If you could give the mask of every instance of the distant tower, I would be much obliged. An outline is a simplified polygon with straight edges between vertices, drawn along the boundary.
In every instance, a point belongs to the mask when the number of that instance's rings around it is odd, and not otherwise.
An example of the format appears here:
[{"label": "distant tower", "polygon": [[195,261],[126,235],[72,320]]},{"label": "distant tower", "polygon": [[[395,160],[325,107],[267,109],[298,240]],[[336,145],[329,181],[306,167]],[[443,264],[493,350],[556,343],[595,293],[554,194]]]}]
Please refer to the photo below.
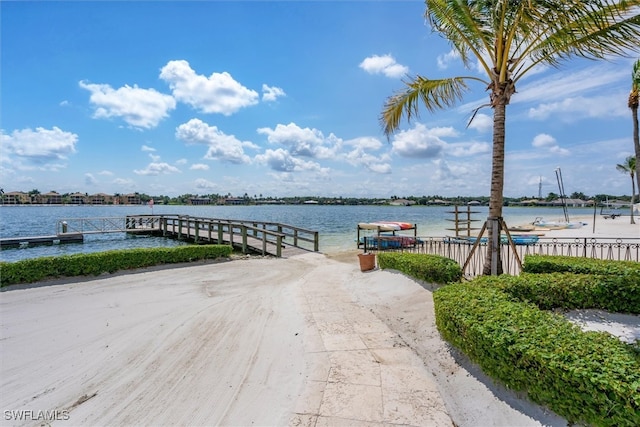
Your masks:
[{"label": "distant tower", "polygon": [[542,199],[542,178],[540,175],[539,184],[538,199]]}]

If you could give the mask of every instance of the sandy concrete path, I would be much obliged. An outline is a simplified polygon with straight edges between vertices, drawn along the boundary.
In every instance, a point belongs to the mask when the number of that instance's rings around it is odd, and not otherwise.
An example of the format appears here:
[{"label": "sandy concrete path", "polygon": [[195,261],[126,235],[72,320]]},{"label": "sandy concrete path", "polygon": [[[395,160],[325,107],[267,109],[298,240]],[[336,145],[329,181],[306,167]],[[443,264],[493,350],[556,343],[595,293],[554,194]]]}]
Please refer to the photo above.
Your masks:
[{"label": "sandy concrete path", "polygon": [[[1,295],[2,351],[1,407],[5,410],[44,411],[60,410],[59,419],[68,411],[69,425],[247,425],[256,424],[273,425],[286,423],[290,412],[290,403],[299,393],[303,376],[304,362],[301,332],[305,321],[296,307],[298,261],[289,260],[290,268],[278,269],[279,260],[261,260],[254,264],[242,261],[132,274],[80,283],[5,292]],[[23,424],[5,416],[4,424]]]},{"label": "sandy concrete path", "polygon": [[287,259],[258,258],[118,275],[80,282],[11,290],[0,293],[0,340],[1,346],[0,406],[4,411],[2,425],[40,425],[42,420],[57,425],[309,425],[520,426],[565,425],[564,421],[493,385],[447,347],[435,329],[431,292],[399,273],[384,271],[360,272],[354,253],[339,259],[317,254],[307,254]]}]

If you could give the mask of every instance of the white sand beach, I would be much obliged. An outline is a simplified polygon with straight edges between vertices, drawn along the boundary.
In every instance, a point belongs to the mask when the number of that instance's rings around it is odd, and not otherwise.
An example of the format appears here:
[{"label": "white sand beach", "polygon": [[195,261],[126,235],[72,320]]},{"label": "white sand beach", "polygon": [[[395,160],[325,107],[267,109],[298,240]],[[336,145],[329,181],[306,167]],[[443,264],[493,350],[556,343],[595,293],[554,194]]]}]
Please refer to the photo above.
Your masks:
[{"label": "white sand beach", "polygon": [[[565,426],[565,420],[495,384],[441,339],[435,327],[432,290],[396,272],[377,270],[361,273],[355,252],[333,254],[308,253],[287,259],[252,257],[225,262],[193,264],[15,287],[0,293],[1,350],[0,405],[4,411],[2,425],[181,425],[293,425],[310,426],[357,425],[468,426]],[[640,237],[640,227],[628,225],[628,219],[598,220],[596,231],[615,236]],[[632,335],[639,317],[624,320]],[[587,225],[570,233],[589,233]]]},{"label": "white sand beach", "polygon": [[[630,216],[617,217],[614,219],[606,219],[601,215],[591,216],[587,215],[583,215],[569,218],[571,223],[582,223],[582,227],[576,228],[552,229],[539,228],[539,233],[546,237],[589,238],[603,239],[612,238],[640,238],[640,215],[634,218],[636,224],[630,224]],[[560,218],[544,218],[550,221],[564,222],[564,220]],[[508,224],[510,226],[523,224]]]}]

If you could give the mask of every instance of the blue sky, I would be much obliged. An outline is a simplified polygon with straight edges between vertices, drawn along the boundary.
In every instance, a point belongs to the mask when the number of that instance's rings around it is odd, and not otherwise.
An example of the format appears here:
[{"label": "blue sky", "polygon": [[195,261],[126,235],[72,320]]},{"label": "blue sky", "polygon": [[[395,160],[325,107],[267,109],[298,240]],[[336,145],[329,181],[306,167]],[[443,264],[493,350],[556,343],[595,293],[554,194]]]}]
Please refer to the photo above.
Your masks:
[{"label": "blue sky", "polygon": [[[466,126],[474,108],[489,99],[484,87],[478,83],[457,107],[433,115],[423,109],[419,117],[387,141],[378,121],[385,99],[403,87],[402,78],[418,74],[431,78],[481,74],[476,70],[465,70],[446,42],[426,26],[421,1],[209,2],[25,2],[1,1],[0,185],[6,192],[38,190],[42,192],[123,193],[138,192],[152,195],[209,194],[280,196],[378,197],[435,195],[489,196],[491,159],[491,109],[482,109],[471,125]],[[558,191],[554,169],[561,167],[566,193],[631,195],[631,179],[614,168],[633,152],[631,113],[627,106],[633,58],[597,62],[574,60],[556,69],[541,69],[520,82],[507,110],[505,196],[536,196],[542,179],[542,195]]]}]

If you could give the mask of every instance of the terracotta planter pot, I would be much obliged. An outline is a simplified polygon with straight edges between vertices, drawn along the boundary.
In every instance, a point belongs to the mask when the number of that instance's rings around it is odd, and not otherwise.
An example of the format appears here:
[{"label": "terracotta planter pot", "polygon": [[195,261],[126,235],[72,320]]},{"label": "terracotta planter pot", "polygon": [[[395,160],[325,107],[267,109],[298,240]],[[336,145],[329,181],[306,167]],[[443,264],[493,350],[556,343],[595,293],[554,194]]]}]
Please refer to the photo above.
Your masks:
[{"label": "terracotta planter pot", "polygon": [[376,257],[375,253],[361,253],[363,254],[358,254],[360,266],[361,271],[369,271],[374,269],[375,267],[376,261]]}]

